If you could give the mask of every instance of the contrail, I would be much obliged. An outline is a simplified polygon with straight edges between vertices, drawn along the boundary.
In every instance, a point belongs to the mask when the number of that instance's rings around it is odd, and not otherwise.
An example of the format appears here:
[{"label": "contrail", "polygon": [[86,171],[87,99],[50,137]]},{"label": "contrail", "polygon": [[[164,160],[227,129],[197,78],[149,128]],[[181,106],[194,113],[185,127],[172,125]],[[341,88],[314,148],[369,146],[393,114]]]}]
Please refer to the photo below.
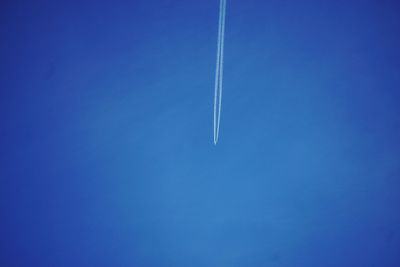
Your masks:
[{"label": "contrail", "polygon": [[215,86],[214,99],[214,144],[216,145],[218,141],[220,125],[221,110],[222,98],[223,76],[223,64],[224,44],[225,24],[226,4],[226,0],[220,0],[219,20],[218,37],[217,57],[216,68]]}]

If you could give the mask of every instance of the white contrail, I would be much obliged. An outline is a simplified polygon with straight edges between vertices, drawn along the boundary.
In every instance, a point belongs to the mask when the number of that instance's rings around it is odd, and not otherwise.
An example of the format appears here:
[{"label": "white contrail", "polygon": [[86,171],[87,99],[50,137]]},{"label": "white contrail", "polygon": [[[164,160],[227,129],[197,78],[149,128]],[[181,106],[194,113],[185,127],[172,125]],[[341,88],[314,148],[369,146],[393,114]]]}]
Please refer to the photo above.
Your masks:
[{"label": "white contrail", "polygon": [[218,142],[220,123],[221,111],[222,98],[223,76],[223,62],[224,44],[225,24],[226,4],[226,0],[220,0],[219,20],[218,39],[217,57],[216,68],[215,88],[214,97],[214,145]]},{"label": "white contrail", "polygon": [[220,0],[219,17],[218,35],[218,39],[217,46],[218,44],[217,50],[216,71],[215,83],[214,100],[214,125],[213,129],[214,133],[214,144],[216,144],[217,140],[217,106],[218,100],[219,90],[220,64],[220,58],[221,40],[222,20],[223,0]]}]

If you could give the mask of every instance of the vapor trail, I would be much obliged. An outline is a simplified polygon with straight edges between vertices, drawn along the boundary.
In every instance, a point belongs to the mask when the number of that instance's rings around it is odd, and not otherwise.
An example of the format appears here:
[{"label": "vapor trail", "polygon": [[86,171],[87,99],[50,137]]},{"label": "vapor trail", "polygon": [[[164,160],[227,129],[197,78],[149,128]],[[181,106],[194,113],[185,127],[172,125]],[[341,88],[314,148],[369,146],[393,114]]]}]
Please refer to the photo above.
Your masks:
[{"label": "vapor trail", "polygon": [[217,144],[219,135],[220,124],[221,110],[222,98],[223,76],[223,64],[224,44],[225,24],[226,4],[226,0],[220,0],[219,20],[218,35],[217,55],[216,68],[215,87],[214,98],[214,144]]}]

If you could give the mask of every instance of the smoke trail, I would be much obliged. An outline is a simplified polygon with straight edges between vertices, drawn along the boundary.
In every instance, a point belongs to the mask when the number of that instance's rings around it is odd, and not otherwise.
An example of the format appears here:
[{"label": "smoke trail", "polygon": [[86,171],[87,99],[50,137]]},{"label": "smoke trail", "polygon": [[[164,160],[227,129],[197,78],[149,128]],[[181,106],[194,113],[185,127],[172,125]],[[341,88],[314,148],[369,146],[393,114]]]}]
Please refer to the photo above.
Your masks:
[{"label": "smoke trail", "polygon": [[223,64],[224,44],[225,24],[226,4],[226,0],[220,0],[219,20],[218,39],[217,57],[216,68],[215,88],[214,97],[214,143],[215,145],[218,141],[220,125],[221,110],[222,98],[223,76]]}]

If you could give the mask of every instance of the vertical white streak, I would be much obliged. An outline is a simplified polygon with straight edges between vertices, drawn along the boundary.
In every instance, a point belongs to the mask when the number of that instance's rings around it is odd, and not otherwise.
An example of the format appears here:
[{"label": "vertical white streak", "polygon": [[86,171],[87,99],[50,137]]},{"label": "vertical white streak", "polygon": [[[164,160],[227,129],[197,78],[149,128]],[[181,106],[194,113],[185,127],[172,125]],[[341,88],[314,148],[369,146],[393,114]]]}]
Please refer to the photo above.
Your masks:
[{"label": "vertical white streak", "polygon": [[224,45],[225,25],[225,16],[226,4],[226,0],[222,0],[223,4],[222,23],[221,37],[220,64],[220,73],[219,84],[220,82],[219,91],[219,108],[218,112],[217,131],[217,136],[216,140],[218,141],[219,136],[220,122],[221,115],[222,99],[223,79],[223,73],[224,53]]},{"label": "vertical white streak", "polygon": [[226,4],[226,0],[220,0],[219,20],[218,35],[218,44],[217,53],[216,72],[215,84],[214,101],[214,145],[218,142],[220,123],[222,98],[223,76],[223,62],[224,44],[225,24]]},{"label": "vertical white streak", "polygon": [[214,118],[213,123],[214,123],[213,128],[214,144],[216,144],[217,140],[216,141],[217,132],[216,134],[217,128],[217,111],[218,95],[219,79],[220,63],[220,59],[221,33],[221,29],[222,29],[221,25],[222,19],[221,21],[222,16],[221,15],[223,4],[222,0],[220,0],[219,15],[218,37],[217,46],[217,50],[216,71],[215,81],[214,96]]}]

